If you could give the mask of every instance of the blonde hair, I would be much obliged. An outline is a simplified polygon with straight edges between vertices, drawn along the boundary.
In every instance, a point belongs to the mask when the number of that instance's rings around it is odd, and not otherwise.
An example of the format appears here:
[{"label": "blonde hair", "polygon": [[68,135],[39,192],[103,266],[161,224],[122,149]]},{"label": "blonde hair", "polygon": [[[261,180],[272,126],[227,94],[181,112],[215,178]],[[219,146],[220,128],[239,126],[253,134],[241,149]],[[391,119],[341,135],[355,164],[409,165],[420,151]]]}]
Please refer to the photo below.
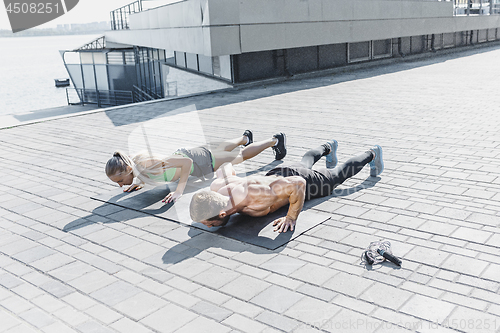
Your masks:
[{"label": "blonde hair", "polygon": [[224,210],[227,205],[229,198],[226,197],[216,192],[208,190],[202,190],[195,193],[191,199],[190,208],[190,213],[192,221],[198,222],[205,221],[218,216],[221,211]]},{"label": "blonde hair", "polygon": [[116,175],[123,173],[127,171],[127,166],[133,167],[133,163],[129,157],[125,154],[120,151],[116,151],[113,153],[113,157],[108,160],[106,164],[105,169],[106,174],[108,177]]},{"label": "blonde hair", "polygon": [[120,151],[115,151],[112,158],[107,161],[105,168],[106,175],[109,177],[127,172],[127,166],[131,167],[133,175],[144,183],[152,185],[158,185],[158,183],[148,177],[147,173],[152,173],[156,174],[165,172],[164,165],[168,167],[168,163],[162,162],[163,158],[149,154],[146,152],[141,152],[131,157]]}]

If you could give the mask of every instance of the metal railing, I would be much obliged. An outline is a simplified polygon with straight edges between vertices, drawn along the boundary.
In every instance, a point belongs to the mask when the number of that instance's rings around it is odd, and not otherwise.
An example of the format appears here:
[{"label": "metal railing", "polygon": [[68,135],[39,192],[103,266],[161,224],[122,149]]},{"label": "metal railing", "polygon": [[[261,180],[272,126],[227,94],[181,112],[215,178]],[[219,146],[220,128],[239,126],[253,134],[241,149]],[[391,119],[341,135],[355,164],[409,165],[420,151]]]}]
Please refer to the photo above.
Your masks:
[{"label": "metal railing", "polygon": [[66,88],[66,93],[68,105],[73,105],[96,104],[100,107],[121,105],[133,103],[134,101],[133,93],[131,91],[113,90],[97,90],[93,89],[71,88]]},{"label": "metal railing", "polygon": [[489,15],[500,14],[500,0],[454,0],[454,15],[467,15],[465,16],[474,15]]},{"label": "metal railing", "polygon": [[140,87],[135,85],[134,86],[134,101],[137,102],[152,100],[159,99],[163,98],[162,94],[157,91],[156,92],[142,85]]},{"label": "metal railing", "polygon": [[75,50],[89,50],[104,49],[105,47],[105,36],[101,36],[92,41],[83,45]]},{"label": "metal railing", "polygon": [[133,85],[134,91],[133,90],[133,95],[134,101],[139,102],[145,101],[154,100],[155,98],[139,87],[135,85]]},{"label": "metal railing", "polygon": [[142,0],[138,0],[110,12],[111,30],[116,30],[129,29],[129,15],[133,13],[142,12]]}]

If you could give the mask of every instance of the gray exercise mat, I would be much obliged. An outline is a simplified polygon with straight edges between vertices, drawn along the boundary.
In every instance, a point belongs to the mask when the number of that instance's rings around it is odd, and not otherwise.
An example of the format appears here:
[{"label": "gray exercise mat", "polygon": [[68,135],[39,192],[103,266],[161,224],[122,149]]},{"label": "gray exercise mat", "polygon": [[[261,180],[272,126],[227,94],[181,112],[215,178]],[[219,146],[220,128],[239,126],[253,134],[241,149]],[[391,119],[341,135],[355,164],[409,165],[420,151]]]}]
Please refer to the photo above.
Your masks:
[{"label": "gray exercise mat", "polygon": [[288,206],[283,207],[277,211],[264,217],[252,217],[240,214],[233,215],[226,226],[209,228],[200,223],[193,222],[190,217],[189,206],[192,196],[200,187],[188,185],[183,196],[174,204],[164,204],[160,201],[171,191],[167,185],[149,189],[143,189],[130,193],[124,193],[120,188],[91,198],[93,199],[134,210],[161,218],[172,220],[217,234],[251,244],[273,250],[285,244],[308,230],[330,218],[328,214],[310,210],[302,211],[293,232],[279,233],[273,231],[272,221],[286,215]]}]

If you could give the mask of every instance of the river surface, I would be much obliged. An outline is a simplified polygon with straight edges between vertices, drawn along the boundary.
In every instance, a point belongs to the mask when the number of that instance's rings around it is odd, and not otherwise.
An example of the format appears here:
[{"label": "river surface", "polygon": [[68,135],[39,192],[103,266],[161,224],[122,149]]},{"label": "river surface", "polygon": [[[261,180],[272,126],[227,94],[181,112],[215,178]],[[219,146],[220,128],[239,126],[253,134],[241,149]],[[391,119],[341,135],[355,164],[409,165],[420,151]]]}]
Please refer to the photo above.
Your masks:
[{"label": "river surface", "polygon": [[59,36],[17,37],[0,38],[0,115],[17,114],[67,105],[66,88],[55,88],[54,78],[69,78],[61,56],[58,50],[71,50],[79,47],[99,37],[99,35],[64,35]]}]

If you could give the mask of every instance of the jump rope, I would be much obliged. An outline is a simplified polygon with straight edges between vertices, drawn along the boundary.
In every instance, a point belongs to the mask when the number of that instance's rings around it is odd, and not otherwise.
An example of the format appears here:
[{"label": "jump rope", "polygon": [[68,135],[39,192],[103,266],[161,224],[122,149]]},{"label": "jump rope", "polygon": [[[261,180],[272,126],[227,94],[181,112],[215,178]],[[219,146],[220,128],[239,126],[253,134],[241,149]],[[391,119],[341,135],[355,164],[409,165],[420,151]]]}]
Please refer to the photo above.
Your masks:
[{"label": "jump rope", "polygon": [[391,249],[391,245],[389,241],[376,241],[371,243],[366,249],[361,256],[362,263],[363,261],[370,265],[377,264],[387,260],[397,265],[397,266],[401,266],[402,262],[400,259],[393,255]]}]

